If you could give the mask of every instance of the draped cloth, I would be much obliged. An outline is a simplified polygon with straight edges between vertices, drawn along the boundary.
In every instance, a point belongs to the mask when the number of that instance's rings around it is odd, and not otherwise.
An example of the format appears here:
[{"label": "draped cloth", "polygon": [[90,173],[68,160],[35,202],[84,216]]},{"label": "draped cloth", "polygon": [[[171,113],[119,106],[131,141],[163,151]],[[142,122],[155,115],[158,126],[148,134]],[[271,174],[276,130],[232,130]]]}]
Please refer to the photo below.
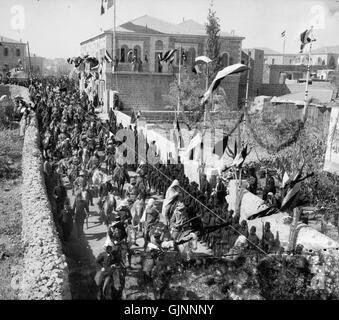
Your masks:
[{"label": "draped cloth", "polygon": [[163,217],[165,218],[167,223],[169,222],[169,216],[170,208],[177,198],[179,194],[179,192],[175,190],[176,189],[174,188],[179,186],[179,181],[175,179],[170,186],[167,191],[165,197],[164,202],[163,200],[162,213]]}]

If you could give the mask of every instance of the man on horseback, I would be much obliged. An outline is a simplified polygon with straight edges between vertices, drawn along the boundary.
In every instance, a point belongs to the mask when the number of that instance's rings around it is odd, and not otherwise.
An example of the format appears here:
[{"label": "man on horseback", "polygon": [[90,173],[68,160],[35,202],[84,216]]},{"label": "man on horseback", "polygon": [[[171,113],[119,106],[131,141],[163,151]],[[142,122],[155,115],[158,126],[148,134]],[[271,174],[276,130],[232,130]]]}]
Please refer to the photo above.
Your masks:
[{"label": "man on horseback", "polygon": [[105,147],[105,159],[107,172],[108,174],[114,170],[115,168],[115,148],[114,144],[113,137],[108,139],[107,144]]},{"label": "man on horseback", "polygon": [[100,168],[101,165],[100,158],[98,151],[95,151],[93,156],[89,159],[89,161],[87,165],[87,170],[89,171],[89,175],[91,175],[95,169]]},{"label": "man on horseback", "polygon": [[[102,300],[113,299],[113,293],[111,289],[111,295],[110,297],[106,295],[107,289],[108,284],[109,286],[109,280],[111,280],[111,284],[120,296],[124,287],[125,279],[126,274],[122,258],[121,250],[120,246],[111,244],[106,246],[106,250],[98,255],[96,262],[100,267],[100,270],[97,272],[95,277],[96,283],[99,288],[98,296],[98,300]],[[115,288],[113,273],[118,266],[123,270],[119,275],[120,288]]]},{"label": "man on horseback", "polygon": [[122,195],[123,191],[123,188],[126,181],[129,182],[130,179],[129,176],[128,172],[125,167],[117,162],[117,165],[113,173],[113,181],[116,182],[118,189],[119,194]]}]

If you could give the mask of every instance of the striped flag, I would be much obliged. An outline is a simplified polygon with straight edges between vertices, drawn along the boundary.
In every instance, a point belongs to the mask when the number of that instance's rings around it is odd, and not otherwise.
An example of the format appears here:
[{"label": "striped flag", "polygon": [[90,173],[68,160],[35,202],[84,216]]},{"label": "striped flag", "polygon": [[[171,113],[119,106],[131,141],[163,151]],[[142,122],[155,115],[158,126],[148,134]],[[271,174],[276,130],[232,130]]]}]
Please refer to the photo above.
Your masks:
[{"label": "striped flag", "polygon": [[165,61],[163,62],[168,62],[177,50],[178,49],[174,49],[167,51],[164,55],[160,61],[162,62]]},{"label": "striped flag", "polygon": [[224,69],[218,72],[215,78],[208,89],[204,94],[202,98],[202,104],[203,104],[208,100],[211,95],[217,88],[220,84],[221,82],[226,76],[238,73],[240,73],[249,69],[249,67],[243,64],[239,63],[224,68]]},{"label": "striped flag", "polygon": [[286,30],[285,30],[281,33],[281,37],[285,37],[286,33]]},{"label": "striped flag", "polygon": [[300,53],[302,53],[305,46],[306,45],[309,43],[313,42],[311,41],[316,41],[313,36],[313,27],[310,27],[312,28],[305,30],[302,34],[301,32],[300,39],[301,43],[300,48]]},{"label": "striped flag", "polygon": [[101,15],[105,14],[107,10],[109,10],[114,4],[114,0],[101,0]]},{"label": "striped flag", "polygon": [[196,57],[195,60],[196,63],[201,63],[199,62],[207,63],[207,64],[211,62],[212,61],[209,57],[205,56],[198,56],[200,57]]},{"label": "striped flag", "polygon": [[105,54],[104,58],[108,63],[112,63],[113,59],[112,58],[109,54],[107,50],[105,50]]}]

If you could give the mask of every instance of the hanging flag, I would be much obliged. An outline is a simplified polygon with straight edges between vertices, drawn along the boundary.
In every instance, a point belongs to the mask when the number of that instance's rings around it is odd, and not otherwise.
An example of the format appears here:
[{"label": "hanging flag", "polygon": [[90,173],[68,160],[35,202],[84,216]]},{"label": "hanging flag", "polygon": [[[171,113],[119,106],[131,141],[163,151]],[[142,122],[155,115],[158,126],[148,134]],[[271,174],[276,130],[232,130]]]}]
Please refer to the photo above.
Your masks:
[{"label": "hanging flag", "polygon": [[188,153],[192,150],[198,146],[202,143],[202,137],[200,132],[197,132],[197,133],[191,140],[187,148],[186,152]]},{"label": "hanging flag", "polygon": [[101,15],[105,14],[105,12],[111,8],[114,4],[114,0],[101,0]]},{"label": "hanging flag", "polygon": [[103,15],[105,13],[104,4],[103,0],[101,0],[101,15]]},{"label": "hanging flag", "polygon": [[300,48],[300,53],[302,53],[304,48],[306,44],[313,42],[311,41],[316,41],[313,36],[313,27],[310,27],[312,28],[305,30],[302,34],[301,32],[300,39],[301,43]]},{"label": "hanging flag", "polygon": [[286,33],[286,30],[285,30],[281,33],[281,37],[285,37]]},{"label": "hanging flag", "polygon": [[105,54],[104,58],[108,63],[112,63],[113,59],[112,58],[109,54],[107,50],[105,50]]},{"label": "hanging flag", "polygon": [[204,104],[208,99],[211,95],[214,90],[218,87],[223,79],[227,76],[233,74],[239,73],[245,71],[249,69],[249,67],[243,64],[239,63],[224,68],[224,69],[218,72],[215,78],[208,89],[204,94],[202,98],[202,104]]},{"label": "hanging flag", "polygon": [[182,136],[182,134],[179,123],[178,117],[176,117],[176,119],[174,123],[174,129],[176,133],[177,131],[179,138],[179,148],[183,148],[184,144]]},{"label": "hanging flag", "polygon": [[172,64],[174,60],[174,55],[172,55],[172,57],[168,60],[168,64]]},{"label": "hanging flag", "polygon": [[220,159],[223,155],[228,144],[228,135],[225,135],[222,140],[218,141],[215,145],[213,150],[213,154],[215,154],[219,156]]},{"label": "hanging flag", "polygon": [[234,158],[232,163],[231,166],[235,166],[236,168],[240,168],[244,162],[247,156],[249,155],[250,151],[248,153],[247,149],[247,145],[243,148],[242,148],[238,154],[236,154],[235,158]]},{"label": "hanging flag", "polygon": [[195,60],[196,63],[203,62],[208,64],[209,63],[212,61],[209,57],[205,56],[198,56],[200,57],[196,57]]},{"label": "hanging flag", "polygon": [[177,50],[178,49],[173,49],[168,51],[164,54],[164,55],[160,61],[168,62],[169,60],[174,54]]}]

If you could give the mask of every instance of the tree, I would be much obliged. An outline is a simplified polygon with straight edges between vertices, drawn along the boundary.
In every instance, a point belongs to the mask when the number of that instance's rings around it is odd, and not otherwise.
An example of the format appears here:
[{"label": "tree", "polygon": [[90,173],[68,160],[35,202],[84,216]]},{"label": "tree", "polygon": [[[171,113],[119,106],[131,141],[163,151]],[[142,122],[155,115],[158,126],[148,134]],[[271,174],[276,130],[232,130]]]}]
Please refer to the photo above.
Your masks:
[{"label": "tree", "polygon": [[207,22],[205,25],[206,32],[208,36],[207,41],[207,45],[206,50],[207,56],[214,62],[211,62],[211,77],[214,77],[214,74],[219,70],[221,66],[220,51],[220,28],[219,19],[216,15],[216,12],[211,8],[209,8],[209,14],[208,12]]},{"label": "tree", "polygon": [[191,130],[198,127],[199,123],[202,118],[204,113],[204,109],[201,105],[200,98],[204,91],[201,87],[199,80],[196,78],[191,78],[186,74],[181,74],[181,82],[180,87],[177,80],[171,83],[169,87],[169,94],[164,97],[165,101],[169,104],[169,107],[173,110],[177,110],[178,102],[178,96],[180,100],[180,111],[186,111],[181,113],[185,124],[186,124],[189,130]]},{"label": "tree", "polygon": [[328,67],[330,69],[334,69],[336,68],[335,59],[332,55],[329,60]]}]

